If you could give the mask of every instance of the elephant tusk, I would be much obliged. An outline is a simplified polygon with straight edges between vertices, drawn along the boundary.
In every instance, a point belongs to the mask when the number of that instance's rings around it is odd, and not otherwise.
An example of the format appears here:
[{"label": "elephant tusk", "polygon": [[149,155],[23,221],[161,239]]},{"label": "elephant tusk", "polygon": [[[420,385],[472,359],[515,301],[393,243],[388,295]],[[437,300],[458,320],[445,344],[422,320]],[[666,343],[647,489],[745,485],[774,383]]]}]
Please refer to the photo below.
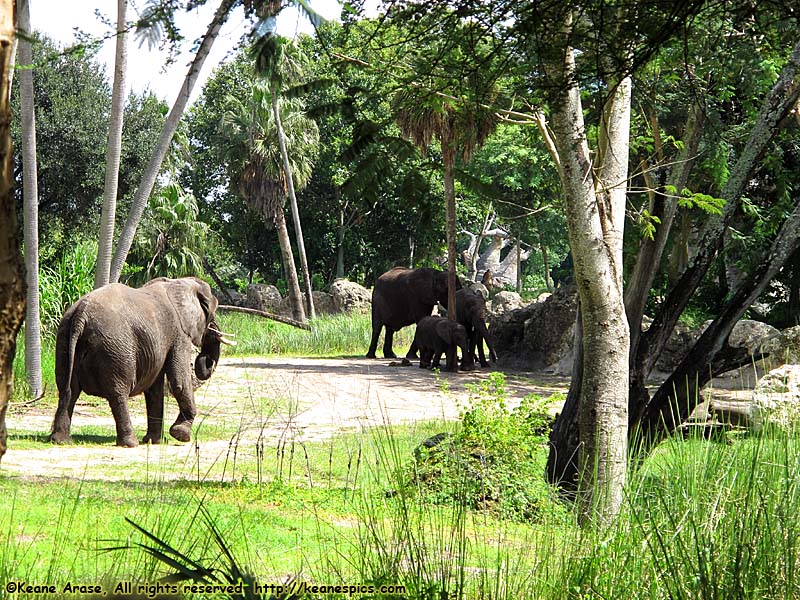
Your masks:
[{"label": "elephant tusk", "polygon": [[209,326],[207,330],[215,334],[220,337],[227,337],[234,338],[235,334],[223,332],[219,330]]},{"label": "elephant tusk", "polygon": [[219,339],[221,343],[234,347],[237,346],[237,342],[234,340],[227,339],[227,338],[221,335]]}]

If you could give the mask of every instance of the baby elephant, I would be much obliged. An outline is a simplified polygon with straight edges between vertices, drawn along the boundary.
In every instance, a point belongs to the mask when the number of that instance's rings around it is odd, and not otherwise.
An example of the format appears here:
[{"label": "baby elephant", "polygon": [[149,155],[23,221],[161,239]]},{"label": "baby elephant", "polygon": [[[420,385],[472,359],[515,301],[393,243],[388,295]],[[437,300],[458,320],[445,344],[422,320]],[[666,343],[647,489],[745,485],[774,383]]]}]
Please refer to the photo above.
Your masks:
[{"label": "baby elephant", "polygon": [[457,348],[461,348],[463,360],[462,369],[469,370],[473,365],[472,358],[469,347],[469,340],[465,327],[454,321],[438,316],[428,316],[421,319],[417,324],[414,342],[420,352],[420,368],[434,368],[439,367],[442,353],[446,353],[446,371],[458,372],[458,365]]}]

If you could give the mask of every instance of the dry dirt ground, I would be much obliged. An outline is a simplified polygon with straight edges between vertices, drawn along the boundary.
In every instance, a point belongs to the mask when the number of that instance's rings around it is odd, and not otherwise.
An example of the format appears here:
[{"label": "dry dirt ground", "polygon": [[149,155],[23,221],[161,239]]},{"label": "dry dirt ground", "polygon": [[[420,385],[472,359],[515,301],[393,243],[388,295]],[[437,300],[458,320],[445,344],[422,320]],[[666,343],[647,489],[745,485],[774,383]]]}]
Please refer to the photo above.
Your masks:
[{"label": "dry dirt ground", "polygon": [[[464,385],[486,379],[489,370],[439,375],[415,367],[389,366],[392,361],[357,358],[323,359],[246,357],[223,359],[211,380],[196,393],[198,409],[193,442],[182,444],[170,439],[168,444],[130,449],[114,447],[114,424],[106,401],[81,395],[73,418],[73,445],[55,446],[46,441],[55,406],[15,406],[8,416],[9,450],[0,464],[0,474],[27,477],[70,477],[94,479],[128,479],[132,469],[143,469],[146,477],[168,478],[199,477],[229,473],[228,464],[286,445],[328,439],[338,433],[356,432],[368,427],[423,421],[456,419],[469,394]],[[521,374],[507,376],[507,390],[511,404],[530,392],[548,396],[567,389],[568,379]],[[146,428],[143,397],[129,401],[133,419],[140,440]],[[170,424],[177,410],[173,399],[165,400],[165,418]]]}]

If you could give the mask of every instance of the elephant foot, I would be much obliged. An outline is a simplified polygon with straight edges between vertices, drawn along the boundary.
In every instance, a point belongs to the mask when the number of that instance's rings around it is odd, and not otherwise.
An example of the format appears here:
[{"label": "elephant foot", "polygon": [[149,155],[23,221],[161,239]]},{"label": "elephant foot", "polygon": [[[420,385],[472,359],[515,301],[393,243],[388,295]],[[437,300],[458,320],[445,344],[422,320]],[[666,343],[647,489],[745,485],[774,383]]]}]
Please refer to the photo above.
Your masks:
[{"label": "elephant foot", "polygon": [[375,359],[376,357],[376,356],[375,352],[369,352],[366,354],[366,358]]},{"label": "elephant foot", "polygon": [[410,360],[415,360],[419,358],[417,353],[415,352],[409,352],[408,354],[407,352],[406,358]]},{"label": "elephant foot", "polygon": [[189,442],[191,438],[191,423],[184,423],[178,424],[173,424],[169,431],[170,435],[175,439],[182,442]]},{"label": "elephant foot", "polygon": [[116,445],[122,447],[133,448],[138,446],[138,442],[136,438],[132,435],[118,436],[116,441]]},{"label": "elephant foot", "polygon": [[397,355],[393,352],[384,352],[384,358],[387,359],[396,359],[397,357]]},{"label": "elephant foot", "polygon": [[72,439],[70,433],[54,432],[49,437],[49,442],[56,444],[71,444],[73,440]]},{"label": "elephant foot", "polygon": [[161,434],[155,434],[147,433],[142,440],[142,444],[160,444],[162,440]]}]

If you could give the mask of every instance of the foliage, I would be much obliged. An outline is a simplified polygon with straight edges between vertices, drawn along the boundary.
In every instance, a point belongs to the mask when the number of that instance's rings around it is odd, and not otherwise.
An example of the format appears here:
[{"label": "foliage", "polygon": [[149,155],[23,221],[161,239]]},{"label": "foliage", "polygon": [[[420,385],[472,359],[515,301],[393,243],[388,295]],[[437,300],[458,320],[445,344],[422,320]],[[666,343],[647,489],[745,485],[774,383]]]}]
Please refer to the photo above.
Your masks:
[{"label": "foliage", "polygon": [[139,227],[129,261],[129,273],[128,284],[136,287],[155,277],[180,277],[193,275],[200,276],[203,272],[202,257],[211,239],[211,234],[208,225],[197,220],[198,212],[197,203],[193,195],[184,191],[178,184],[172,183],[150,197],[148,205],[149,209]]},{"label": "foliage", "polygon": [[41,267],[39,282],[41,320],[43,337],[54,339],[60,320],[68,308],[82,296],[92,291],[94,282],[94,273],[97,250],[97,242],[84,241],[76,244],[71,248],[64,251],[57,263],[53,266]]},{"label": "foliage", "polygon": [[[91,53],[62,53],[50,39],[37,36],[34,42],[34,85],[37,143],[40,238],[42,245],[51,244],[50,240],[71,240],[86,233],[86,224],[99,223],[100,205],[103,196],[105,152],[110,104],[110,91],[104,68]],[[142,94],[130,94],[126,101],[119,185],[120,208],[125,209],[130,201],[166,114],[166,107],[150,91]],[[12,129],[16,161],[19,166],[19,98],[18,85],[12,88],[13,115]],[[21,203],[21,172],[18,168],[15,173],[18,203]],[[42,259],[60,252],[60,248],[41,248]]]},{"label": "foliage", "polygon": [[487,379],[476,384],[465,384],[471,396],[461,418],[461,430],[451,437],[446,437],[430,447],[423,444],[416,450],[416,460],[411,469],[412,484],[417,485],[426,498],[434,502],[462,502],[472,508],[489,511],[502,517],[524,521],[541,520],[543,511],[553,510],[554,501],[551,490],[542,479],[543,465],[543,449],[552,419],[546,411],[550,401],[535,395],[526,396],[516,408],[508,410],[504,373],[492,372]]}]

